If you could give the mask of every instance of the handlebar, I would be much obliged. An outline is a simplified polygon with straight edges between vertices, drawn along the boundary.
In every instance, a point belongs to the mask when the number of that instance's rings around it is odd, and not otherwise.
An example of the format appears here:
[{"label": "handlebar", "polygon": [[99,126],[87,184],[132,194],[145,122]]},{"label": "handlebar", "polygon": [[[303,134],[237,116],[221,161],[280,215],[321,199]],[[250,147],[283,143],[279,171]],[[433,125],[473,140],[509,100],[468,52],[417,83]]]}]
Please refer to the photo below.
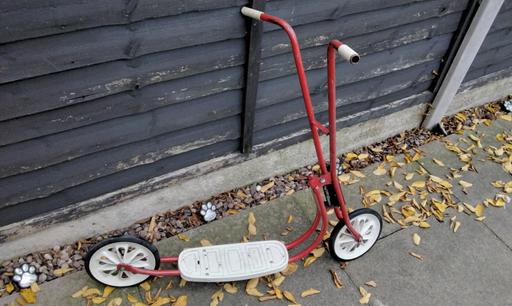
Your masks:
[{"label": "handlebar", "polygon": [[246,16],[257,20],[261,20],[260,18],[263,13],[264,12],[247,7],[243,6],[241,10],[241,13]]},{"label": "handlebar", "polygon": [[360,57],[359,54],[347,45],[345,44],[341,44],[337,49],[338,53],[341,57],[347,61],[352,64],[356,64],[360,61]]}]

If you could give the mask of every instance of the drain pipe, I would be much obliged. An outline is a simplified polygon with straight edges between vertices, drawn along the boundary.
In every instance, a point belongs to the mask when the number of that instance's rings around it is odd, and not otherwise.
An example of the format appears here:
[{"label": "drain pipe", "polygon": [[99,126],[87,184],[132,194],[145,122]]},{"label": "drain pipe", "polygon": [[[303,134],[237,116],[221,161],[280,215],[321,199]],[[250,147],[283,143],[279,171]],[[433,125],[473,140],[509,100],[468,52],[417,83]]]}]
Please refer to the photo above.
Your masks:
[{"label": "drain pipe", "polygon": [[490,29],[504,1],[505,0],[482,0],[455,56],[452,63],[447,71],[446,76],[442,82],[429,110],[422,124],[425,129],[431,129],[437,126],[448,109],[470,67]]}]

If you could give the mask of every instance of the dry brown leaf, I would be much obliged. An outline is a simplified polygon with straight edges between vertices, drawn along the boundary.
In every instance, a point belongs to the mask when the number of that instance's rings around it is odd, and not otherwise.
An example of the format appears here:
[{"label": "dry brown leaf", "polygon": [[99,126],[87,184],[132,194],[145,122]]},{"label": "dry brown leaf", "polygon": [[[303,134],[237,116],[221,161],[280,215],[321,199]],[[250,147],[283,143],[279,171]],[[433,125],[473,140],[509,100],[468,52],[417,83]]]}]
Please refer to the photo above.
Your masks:
[{"label": "dry brown leaf", "polygon": [[412,235],[413,243],[418,246],[419,245],[421,241],[421,236],[420,238],[419,234],[415,233]]},{"label": "dry brown leaf", "polygon": [[177,299],[173,304],[173,306],[186,306],[188,301],[188,297],[186,295],[182,295],[177,298]]},{"label": "dry brown leaf", "polygon": [[344,286],[343,282],[342,281],[334,270],[329,270],[331,274],[334,284],[337,288],[343,288]]},{"label": "dry brown leaf", "polygon": [[[274,186],[274,181],[271,181],[265,185],[261,187],[260,192],[264,193],[268,191],[268,190]],[[313,170],[316,171],[318,170]]]},{"label": "dry brown leaf", "polygon": [[371,296],[371,293],[367,292],[363,287],[359,287],[359,290],[361,297],[359,301],[360,304],[368,304]]},{"label": "dry brown leaf", "polygon": [[284,292],[283,290],[283,294],[286,299],[291,302],[297,304],[297,302],[295,296],[290,292],[285,290]]},{"label": "dry brown leaf", "polygon": [[304,297],[302,298],[313,295],[320,293],[320,291],[316,289],[312,288],[306,290],[301,293],[301,297]]},{"label": "dry brown leaf", "polygon": [[416,258],[421,261],[423,260],[423,257],[422,256],[418,254],[413,252],[409,252],[410,255]]}]

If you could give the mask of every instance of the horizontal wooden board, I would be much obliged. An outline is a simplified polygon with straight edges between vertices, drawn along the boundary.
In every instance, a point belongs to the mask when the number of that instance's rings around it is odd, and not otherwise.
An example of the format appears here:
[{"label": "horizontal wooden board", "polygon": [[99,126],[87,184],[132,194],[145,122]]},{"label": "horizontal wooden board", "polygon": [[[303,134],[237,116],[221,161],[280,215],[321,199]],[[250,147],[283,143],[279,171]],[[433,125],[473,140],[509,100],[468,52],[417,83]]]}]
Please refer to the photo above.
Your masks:
[{"label": "horizontal wooden board", "polygon": [[88,155],[49,167],[27,173],[0,179],[0,187],[3,191],[0,195],[0,208],[37,198],[45,197],[62,190],[94,180],[98,178],[134,167],[153,163],[161,159],[180,154],[205,146],[224,141],[238,139],[240,135],[240,116],[233,116],[228,118],[211,122],[197,126],[192,129],[185,129],[146,140],[119,147]]},{"label": "horizontal wooden board", "polygon": [[[240,140],[236,139],[218,143],[190,151],[183,154],[176,155],[147,165],[132,168],[79,185],[65,189],[48,197],[35,199],[14,205],[8,206],[0,209],[0,226],[9,224],[63,208],[72,204],[102,195],[161,175],[217,157],[225,155],[238,150]],[[101,207],[83,207],[81,213],[89,209],[97,209]],[[48,220],[48,222],[56,222],[56,220]],[[66,221],[65,215],[63,220],[59,221]]]},{"label": "horizontal wooden board", "polygon": [[[154,137],[174,131],[187,128],[195,129],[199,125],[211,121],[235,115],[241,113],[241,91],[232,91],[226,93],[173,105],[137,115],[123,117],[35,139],[0,147],[0,177],[5,177],[35,170],[74,159],[81,156]],[[62,120],[72,120],[72,118],[63,117]],[[134,107],[141,107],[135,101]],[[15,133],[15,130],[7,130],[7,132]]]},{"label": "horizontal wooden board", "polygon": [[474,60],[471,66],[470,71],[475,69],[479,69],[490,65],[498,63],[512,56],[512,40],[509,44],[494,48],[478,54]]},{"label": "horizontal wooden board", "polygon": [[[361,62],[357,65],[351,65],[345,62],[339,63],[336,68],[337,72],[336,84],[339,85],[357,82],[362,80],[379,76],[396,70],[400,70],[436,59],[441,58],[446,52],[451,40],[452,34],[445,34],[428,40],[417,42],[404,46],[369,55],[363,58]],[[259,86],[259,91],[257,101],[258,108],[297,98],[301,95],[298,83],[297,76],[293,75],[277,79],[261,82]],[[307,71],[308,82],[311,93],[314,94],[325,90],[326,84],[326,71],[322,69]]]},{"label": "horizontal wooden board", "polygon": [[[415,86],[392,94],[362,103],[357,103],[355,107],[348,113],[344,112],[347,108],[343,106],[337,108],[337,128],[339,129],[367,120],[385,115],[416,104],[430,102],[433,94],[429,91],[421,91],[422,88],[429,88],[430,82],[418,84]],[[308,121],[304,118],[300,118],[280,125],[267,128],[260,131],[255,135],[258,144],[256,147],[257,152],[264,152],[270,149],[277,149],[312,138],[310,137]],[[327,124],[328,118],[327,112],[320,112],[316,114],[317,121]],[[396,101],[404,101],[395,106]],[[353,113],[356,108],[360,110]],[[292,136],[295,134],[299,134],[299,136]]]},{"label": "horizontal wooden board", "polygon": [[[199,74],[244,64],[245,42],[241,39],[237,39],[208,45],[209,56],[204,56],[204,50],[196,47],[185,48],[163,53],[149,55],[135,60],[117,61],[99,65],[52,74],[46,76],[0,85],[0,100],[4,102],[0,103],[0,121],[19,117],[86,102],[121,93],[128,95],[143,95],[147,86]],[[85,113],[76,113],[70,112],[69,115],[75,117],[69,129],[78,126],[81,116],[88,120],[92,119]],[[48,119],[50,125],[54,122],[60,123],[59,115],[52,117],[52,113],[41,114]],[[102,102],[94,101],[102,104],[106,107],[102,111],[108,111],[109,105],[107,101]],[[98,107],[95,112],[103,109]],[[173,91],[177,88],[168,88]]]},{"label": "horizontal wooden board", "polygon": [[[414,4],[388,9],[367,12],[351,16],[343,17],[337,20],[323,21],[295,27],[298,40],[302,48],[325,45],[333,38],[343,39],[382,30],[435,17],[440,18],[443,16],[462,11],[467,7],[468,0],[457,1],[441,0],[434,1],[422,1]],[[274,31],[269,33],[264,33],[262,44],[262,56],[266,57],[289,52],[291,51],[288,38],[282,31]]]},{"label": "horizontal wooden board", "polygon": [[479,55],[479,54],[483,53],[492,49],[504,46],[508,44],[512,43],[512,28],[505,28],[507,29],[503,29],[488,34],[478,52],[477,59]]},{"label": "horizontal wooden board", "polygon": [[10,42],[25,39],[70,32],[78,30],[109,25],[127,24],[146,19],[177,15],[189,12],[203,11],[236,6],[237,7],[247,4],[247,0],[189,0],[185,1],[181,0],[95,0],[85,1],[81,0],[59,1],[18,1],[4,1],[0,3],[0,27],[2,31],[0,35],[0,43]]},{"label": "horizontal wooden board", "polygon": [[[461,13],[459,12],[438,18],[432,18],[422,21],[403,25],[396,27],[345,39],[343,41],[355,50],[363,57],[363,62],[366,55],[389,49],[395,48],[423,40],[430,39],[436,36],[455,32],[460,21]],[[263,81],[295,73],[295,64],[291,53],[285,53],[263,59],[261,64],[260,79]],[[307,48],[302,50],[302,57],[305,69],[308,70],[321,68],[326,66],[326,48],[323,44],[322,46]]]},{"label": "horizontal wooden board", "polygon": [[92,29],[64,34],[0,45],[0,66],[5,67],[0,72],[0,83],[9,82],[22,79],[120,59],[130,59],[146,54],[198,45],[235,38],[243,37],[246,31],[244,19],[240,16],[239,7],[218,10],[186,14],[167,18],[154,19],[128,26],[116,26]]},{"label": "horizontal wooden board", "polygon": [[467,82],[489,74],[493,73],[512,67],[512,56],[511,56],[499,62],[495,62],[487,66],[477,69],[470,70],[466,75],[463,82]]},{"label": "horizontal wooden board", "polygon": [[[438,69],[440,64],[439,61],[431,61],[427,63],[391,73],[381,76],[343,86],[337,87],[337,107],[343,107],[345,116],[358,111],[352,109],[355,105],[397,92],[412,87],[420,83],[424,83],[435,78],[431,71]],[[298,98],[293,100],[273,105],[257,110],[255,117],[255,129],[258,131],[273,126],[282,124],[286,122],[306,117],[305,111],[302,98]],[[325,90],[311,96],[316,111],[319,112],[327,111],[327,91]]]}]

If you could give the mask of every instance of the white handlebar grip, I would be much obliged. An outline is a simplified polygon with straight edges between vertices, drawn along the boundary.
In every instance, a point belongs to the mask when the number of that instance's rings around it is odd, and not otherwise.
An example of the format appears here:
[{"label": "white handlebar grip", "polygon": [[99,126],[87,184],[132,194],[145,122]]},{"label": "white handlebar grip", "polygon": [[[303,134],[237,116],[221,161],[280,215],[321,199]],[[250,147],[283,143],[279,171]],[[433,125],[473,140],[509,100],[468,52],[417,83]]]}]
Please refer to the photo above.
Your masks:
[{"label": "white handlebar grip", "polygon": [[260,20],[260,16],[264,13],[263,12],[247,7],[242,7],[241,12],[244,15],[251,18],[258,20]]},{"label": "white handlebar grip", "polygon": [[343,44],[338,48],[338,52],[340,56],[352,64],[355,64],[359,62],[360,58],[359,54],[347,45],[346,44]]}]

